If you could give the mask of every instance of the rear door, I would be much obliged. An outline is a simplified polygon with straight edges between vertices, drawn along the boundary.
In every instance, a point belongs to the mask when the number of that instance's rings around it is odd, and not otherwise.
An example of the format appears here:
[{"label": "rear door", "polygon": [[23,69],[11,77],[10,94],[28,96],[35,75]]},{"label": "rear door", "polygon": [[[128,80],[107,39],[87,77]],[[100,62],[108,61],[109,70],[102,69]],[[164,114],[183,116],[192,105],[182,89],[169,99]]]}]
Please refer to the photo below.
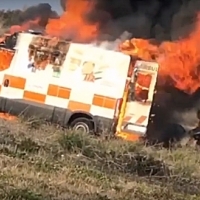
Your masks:
[{"label": "rear door", "polygon": [[159,68],[158,64],[154,62],[137,61],[134,68],[134,71],[131,83],[129,88],[127,101],[125,109],[125,113],[123,118],[122,123],[121,131],[124,132],[136,134],[140,135],[144,135],[146,132],[149,118],[150,110],[152,105],[154,92],[157,79],[158,68]]}]

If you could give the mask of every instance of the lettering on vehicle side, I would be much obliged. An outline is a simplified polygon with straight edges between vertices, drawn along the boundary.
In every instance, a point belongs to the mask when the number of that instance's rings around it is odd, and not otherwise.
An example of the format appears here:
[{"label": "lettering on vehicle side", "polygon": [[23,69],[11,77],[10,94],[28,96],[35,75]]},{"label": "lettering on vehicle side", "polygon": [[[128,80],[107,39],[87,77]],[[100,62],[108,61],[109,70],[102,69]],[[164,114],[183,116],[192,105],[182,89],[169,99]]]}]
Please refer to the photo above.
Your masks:
[{"label": "lettering on vehicle side", "polygon": [[158,71],[158,67],[156,66],[145,64],[141,64],[137,66],[139,70],[140,69],[143,69],[151,71],[153,71],[157,72]]}]

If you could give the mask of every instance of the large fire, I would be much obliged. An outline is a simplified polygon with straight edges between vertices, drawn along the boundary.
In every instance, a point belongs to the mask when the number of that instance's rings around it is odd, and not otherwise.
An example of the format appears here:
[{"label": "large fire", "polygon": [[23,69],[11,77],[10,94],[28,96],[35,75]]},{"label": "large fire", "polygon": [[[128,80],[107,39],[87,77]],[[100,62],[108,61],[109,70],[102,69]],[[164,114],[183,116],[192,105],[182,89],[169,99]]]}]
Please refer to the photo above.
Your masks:
[{"label": "large fire", "polygon": [[195,30],[186,38],[173,42],[164,42],[158,45],[153,45],[151,41],[147,40],[139,39],[134,39],[128,40],[121,44],[119,48],[124,53],[133,56],[137,56],[142,59],[152,61],[150,60],[155,60],[160,64],[159,75],[163,81],[167,82],[167,81],[170,76],[170,82],[177,88],[190,94],[195,92],[200,86],[200,49],[199,45],[200,41],[200,34],[199,36],[200,30],[200,14],[197,19],[198,19]]},{"label": "large fire", "polygon": [[37,19],[26,21],[28,22],[25,22],[21,25],[15,25],[11,26],[10,31],[11,34],[15,34],[14,33],[28,30],[30,27],[35,28],[33,27],[37,28],[38,26],[38,24],[40,20],[40,18],[35,18]]},{"label": "large fire", "polygon": [[[159,73],[159,77],[162,77],[162,80],[166,82],[170,80],[173,85],[179,89],[188,93],[192,93],[196,91],[200,86],[200,49],[199,45],[200,39],[199,33],[200,33],[200,22],[198,17],[196,29],[186,38],[182,39],[178,41],[170,42],[163,42],[160,44],[156,44],[150,40],[138,39],[134,39],[128,40],[121,44],[119,48],[122,52],[129,55],[138,57],[145,60],[155,60],[159,63],[160,67]],[[99,29],[99,23],[91,24],[86,19],[87,13],[91,11],[95,6],[93,1],[77,0],[67,0],[66,5],[67,10],[62,14],[59,19],[50,19],[46,27],[46,33],[51,36],[72,38],[76,41],[80,42],[84,41],[91,42],[95,40],[99,34],[98,27]],[[10,28],[11,32],[19,31],[29,29],[30,25],[38,23],[38,19],[34,20],[26,23],[21,26],[15,26]],[[1,52],[0,59],[2,56]]]},{"label": "large fire", "polygon": [[63,13],[59,19],[53,19],[49,20],[49,22],[46,27],[46,32],[47,34],[59,37],[68,37],[70,40],[73,36],[73,39],[79,42],[86,41],[90,41],[95,40],[98,34],[98,24],[90,24],[84,19],[87,14],[88,13],[93,9],[94,5],[93,1],[76,0],[76,1],[72,0],[68,0],[66,3],[67,11]]}]

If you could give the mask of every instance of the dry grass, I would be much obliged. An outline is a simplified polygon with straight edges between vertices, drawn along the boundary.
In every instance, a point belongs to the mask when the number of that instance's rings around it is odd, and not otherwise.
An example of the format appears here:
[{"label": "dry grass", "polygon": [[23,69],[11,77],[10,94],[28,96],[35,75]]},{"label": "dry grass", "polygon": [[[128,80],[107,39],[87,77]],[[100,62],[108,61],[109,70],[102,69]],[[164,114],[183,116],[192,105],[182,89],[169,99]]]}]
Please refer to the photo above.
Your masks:
[{"label": "dry grass", "polygon": [[140,144],[130,143],[119,140],[107,140],[103,138],[94,138],[78,133],[73,133],[69,131],[64,131],[48,125],[41,125],[36,123],[20,122],[8,122],[0,120],[0,127],[0,198],[2,200],[81,200],[81,199],[88,200],[152,200],[156,199],[163,200],[196,200],[200,199],[200,158],[198,150],[184,148],[171,151],[144,147]]}]

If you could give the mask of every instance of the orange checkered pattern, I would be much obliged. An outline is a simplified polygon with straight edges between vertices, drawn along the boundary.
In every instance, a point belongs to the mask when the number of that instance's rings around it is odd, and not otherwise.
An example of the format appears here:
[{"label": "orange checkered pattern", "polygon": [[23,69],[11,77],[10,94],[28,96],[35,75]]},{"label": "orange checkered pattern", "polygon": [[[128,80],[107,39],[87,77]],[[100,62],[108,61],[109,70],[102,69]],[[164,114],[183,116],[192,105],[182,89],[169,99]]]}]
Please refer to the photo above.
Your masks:
[{"label": "orange checkered pattern", "polygon": [[[4,87],[2,83],[0,90],[0,95],[3,96],[10,98],[17,99],[21,99],[28,100],[40,103],[45,104],[51,105],[68,109],[72,111],[81,111],[90,113],[94,115],[104,116],[110,118],[108,117],[113,118],[113,114],[116,106],[117,100],[116,98],[111,98],[109,97],[96,94],[93,94],[92,99],[88,97],[88,103],[83,103],[82,99],[73,97],[72,96],[73,89],[52,84],[49,84],[46,93],[42,94],[27,90],[26,87],[26,82],[27,82],[26,78],[18,77],[10,75],[4,75],[3,84],[5,80],[9,80],[9,87]],[[8,90],[9,92],[9,97],[8,94]]]}]

